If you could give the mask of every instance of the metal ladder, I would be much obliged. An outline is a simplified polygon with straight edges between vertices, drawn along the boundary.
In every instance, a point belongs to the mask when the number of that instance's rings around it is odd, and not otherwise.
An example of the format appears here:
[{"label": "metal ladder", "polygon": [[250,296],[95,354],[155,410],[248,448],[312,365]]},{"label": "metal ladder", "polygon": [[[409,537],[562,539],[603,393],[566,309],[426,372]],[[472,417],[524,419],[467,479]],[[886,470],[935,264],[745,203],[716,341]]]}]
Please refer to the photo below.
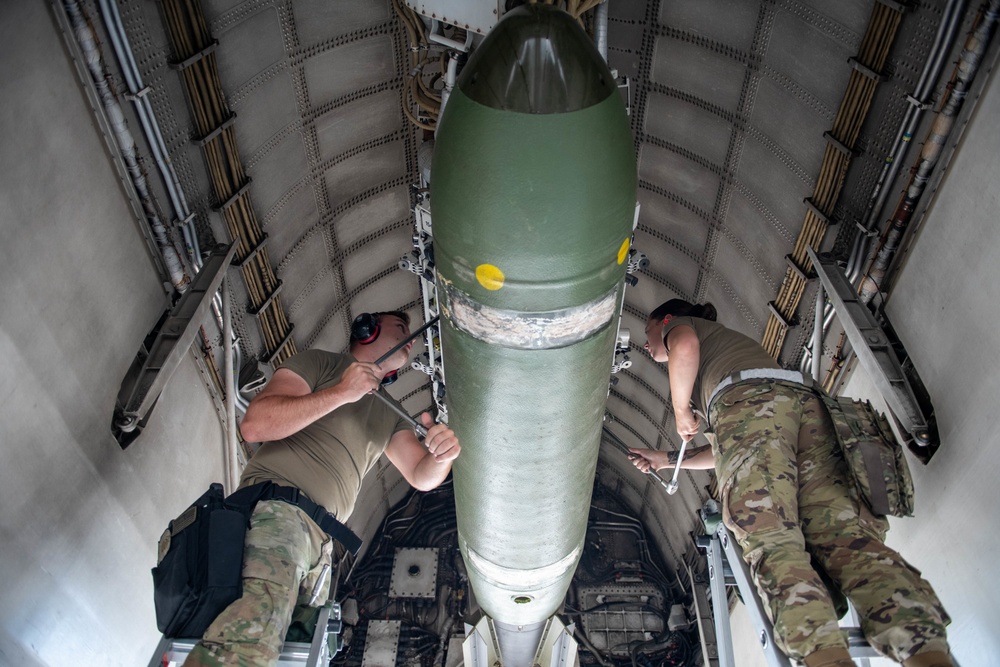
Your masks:
[{"label": "metal ladder", "polygon": [[[719,667],[736,667],[730,622],[727,592],[727,586],[737,586],[747,610],[766,659],[770,667],[792,667],[793,662],[774,644],[773,627],[758,596],[748,565],[744,561],[741,549],[726,526],[719,520],[717,529],[712,535],[704,535],[698,538],[698,546],[706,550],[709,579]],[[868,658],[881,657],[868,643],[859,627],[842,627],[847,636],[851,656],[863,667],[868,667]]]},{"label": "metal ladder", "polygon": [[[331,659],[340,649],[340,633],[342,629],[341,609],[339,604],[332,601],[321,607],[313,636],[311,642],[284,642],[277,665],[281,667],[301,666],[310,667],[326,667]],[[199,640],[162,637],[149,663],[149,667],[174,667],[182,664]],[[334,645],[330,647],[331,639]]]}]

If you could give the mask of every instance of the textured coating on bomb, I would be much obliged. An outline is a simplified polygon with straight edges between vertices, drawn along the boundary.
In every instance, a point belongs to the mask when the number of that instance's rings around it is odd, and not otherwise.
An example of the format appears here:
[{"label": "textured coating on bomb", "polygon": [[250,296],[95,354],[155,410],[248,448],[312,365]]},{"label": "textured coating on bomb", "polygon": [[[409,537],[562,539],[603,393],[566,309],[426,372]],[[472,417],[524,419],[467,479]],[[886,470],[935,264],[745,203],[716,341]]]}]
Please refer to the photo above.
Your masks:
[{"label": "textured coating on bomb", "polygon": [[517,349],[532,350],[551,349],[570,345],[593,335],[610,324],[616,312],[618,290],[614,289],[604,296],[592,302],[559,310],[538,313],[494,308],[477,302],[453,287],[447,285],[443,292],[442,313],[460,330],[484,342]]}]

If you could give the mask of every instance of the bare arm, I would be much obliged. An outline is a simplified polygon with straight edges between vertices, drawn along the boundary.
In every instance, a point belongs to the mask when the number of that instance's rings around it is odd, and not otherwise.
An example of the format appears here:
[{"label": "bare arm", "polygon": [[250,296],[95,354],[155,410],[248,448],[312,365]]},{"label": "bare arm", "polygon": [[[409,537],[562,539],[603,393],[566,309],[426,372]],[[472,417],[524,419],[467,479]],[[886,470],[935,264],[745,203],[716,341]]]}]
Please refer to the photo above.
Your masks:
[{"label": "bare arm", "polygon": [[399,470],[410,485],[421,491],[427,491],[437,487],[444,481],[452,467],[452,463],[459,454],[461,449],[459,442],[453,431],[444,424],[434,424],[429,415],[424,413],[421,420],[428,429],[428,433],[422,445],[413,432],[409,430],[396,432],[392,437],[385,451],[387,458]]},{"label": "bare arm", "polygon": [[669,331],[666,341],[668,353],[668,368],[671,392],[671,400],[679,435],[685,440],[690,440],[700,430],[700,421],[691,408],[691,401],[700,361],[700,343],[693,328],[687,325],[679,325]]},{"label": "bare arm", "polygon": [[[635,467],[645,473],[655,470],[671,469],[675,467],[678,452],[674,451],[669,452],[649,449],[630,448],[631,455],[629,457]],[[706,445],[688,450],[681,464],[682,469],[699,470],[714,469],[714,459],[710,445]]]},{"label": "bare arm", "polygon": [[380,385],[380,369],[373,363],[356,362],[350,365],[337,385],[314,392],[304,378],[287,368],[278,369],[266,387],[252,400],[240,425],[240,429],[245,439],[252,442],[263,442],[276,440],[290,436],[341,406],[356,401]]}]

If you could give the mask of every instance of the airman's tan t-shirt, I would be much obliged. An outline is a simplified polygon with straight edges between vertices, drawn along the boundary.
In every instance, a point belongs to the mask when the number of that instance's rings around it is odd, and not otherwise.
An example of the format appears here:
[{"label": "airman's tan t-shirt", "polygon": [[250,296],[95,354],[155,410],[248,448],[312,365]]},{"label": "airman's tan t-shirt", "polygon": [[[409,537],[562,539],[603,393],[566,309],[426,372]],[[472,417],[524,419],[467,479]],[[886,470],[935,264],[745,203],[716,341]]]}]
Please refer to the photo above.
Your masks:
[{"label": "airman's tan t-shirt", "polygon": [[678,325],[688,325],[694,329],[700,344],[699,368],[693,391],[692,397],[702,414],[706,414],[709,407],[707,403],[711,393],[722,380],[734,372],[753,369],[777,369],[781,368],[771,356],[767,354],[758,342],[742,334],[727,328],[717,322],[695,317],[674,317],[664,325],[662,331],[665,341],[669,332]]},{"label": "airman's tan t-shirt", "polygon": [[[240,486],[244,487],[264,481],[271,481],[279,485],[297,487],[313,501],[322,505],[340,521],[345,522],[352,512],[365,475],[375,464],[395,432],[410,428],[408,424],[381,401],[367,394],[356,402],[342,406],[289,437],[263,444],[253,456],[243,473]],[[314,392],[336,385],[349,365],[356,361],[353,357],[319,350],[310,350],[295,355],[279,366],[294,372],[305,380]]]}]

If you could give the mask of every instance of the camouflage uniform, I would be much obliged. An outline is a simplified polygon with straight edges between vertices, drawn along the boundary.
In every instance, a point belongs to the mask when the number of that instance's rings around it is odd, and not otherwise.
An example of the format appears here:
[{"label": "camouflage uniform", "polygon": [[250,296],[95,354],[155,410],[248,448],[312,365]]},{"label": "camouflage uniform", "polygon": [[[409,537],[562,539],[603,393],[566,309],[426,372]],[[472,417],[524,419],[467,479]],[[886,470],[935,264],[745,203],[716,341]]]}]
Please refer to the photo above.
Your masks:
[{"label": "camouflage uniform", "polygon": [[776,644],[793,659],[799,660],[819,650],[847,646],[830,595],[810,561],[812,557],[850,599],[860,615],[863,632],[876,650],[900,662],[921,651],[948,651],[944,627],[950,620],[928,583],[900,555],[882,543],[888,522],[871,514],[848,483],[846,467],[823,403],[813,391],[795,383],[755,380],[734,385],[719,395],[711,406],[710,420],[717,437],[714,452],[723,505],[723,520],[739,542],[755,578],[760,596],[774,625]]},{"label": "camouflage uniform", "polygon": [[316,607],[325,603],[329,595],[332,565],[332,540],[299,507],[277,500],[260,501],[255,507],[245,543],[243,571],[243,595],[218,616],[185,662],[185,667],[219,667],[223,666],[260,667],[276,664],[296,606]]},{"label": "camouflage uniform", "polygon": [[[244,594],[214,621],[184,665],[274,665],[290,625],[296,640],[301,632],[303,605],[318,606],[325,603],[331,583],[332,541],[300,508],[275,500],[257,503],[245,544],[243,572]],[[343,523],[351,516],[364,477],[376,464],[395,433],[411,427],[388,406],[369,394],[356,401],[339,407],[287,437],[262,444],[243,471],[240,488],[266,482],[296,488]],[[314,393],[338,385],[345,371],[356,360],[351,356],[310,349],[291,357],[280,365],[302,378]]]}]

